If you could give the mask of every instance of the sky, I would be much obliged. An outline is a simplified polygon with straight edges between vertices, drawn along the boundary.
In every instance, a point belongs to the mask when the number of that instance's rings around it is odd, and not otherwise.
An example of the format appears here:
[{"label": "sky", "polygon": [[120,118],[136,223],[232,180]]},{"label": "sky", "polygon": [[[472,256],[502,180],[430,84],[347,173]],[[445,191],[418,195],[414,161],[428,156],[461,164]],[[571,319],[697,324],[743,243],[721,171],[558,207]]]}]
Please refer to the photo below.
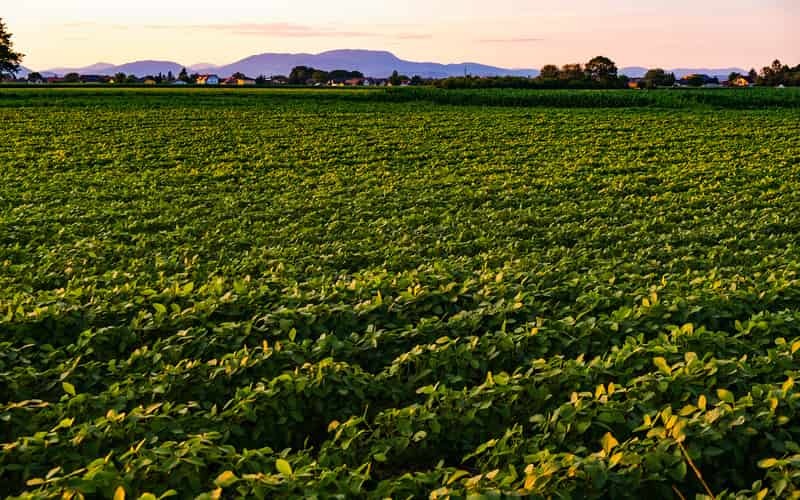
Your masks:
[{"label": "sky", "polygon": [[674,67],[762,67],[777,58],[793,66],[800,62],[800,0],[401,0],[390,2],[375,0],[135,0],[26,0],[6,2],[0,13],[14,37],[15,48],[27,55],[22,64],[33,69],[83,66],[98,62],[120,64],[142,59],[171,60],[187,66],[200,63],[227,64],[251,55],[267,52],[319,52],[341,48],[388,50],[407,60],[449,63],[475,62],[511,68],[539,68],[545,64],[584,62],[599,54],[610,56],[619,66]]}]

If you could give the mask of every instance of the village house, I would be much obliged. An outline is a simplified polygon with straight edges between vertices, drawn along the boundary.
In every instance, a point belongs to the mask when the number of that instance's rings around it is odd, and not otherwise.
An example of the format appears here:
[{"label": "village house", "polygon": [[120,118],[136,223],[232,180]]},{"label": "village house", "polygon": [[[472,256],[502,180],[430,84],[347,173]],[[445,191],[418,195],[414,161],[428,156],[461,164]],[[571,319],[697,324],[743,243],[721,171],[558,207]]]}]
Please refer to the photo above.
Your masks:
[{"label": "village house", "polygon": [[196,83],[199,85],[220,85],[220,80],[218,76],[214,74],[207,74],[198,76]]},{"label": "village house", "polygon": [[628,82],[628,87],[631,89],[638,89],[643,88],[643,87],[646,83],[646,81],[642,78],[631,78]]},{"label": "village house", "polygon": [[694,86],[696,87],[701,86],[707,88],[715,88],[720,86],[718,78],[703,74],[688,74],[675,82],[674,86],[679,87]]},{"label": "village house", "polygon": [[753,82],[748,78],[744,76],[740,76],[728,83],[732,86],[739,87],[748,87],[753,85]]},{"label": "village house", "polygon": [[224,80],[221,84],[228,86],[247,86],[256,85],[256,81],[247,77],[243,78],[238,78],[233,76]]}]

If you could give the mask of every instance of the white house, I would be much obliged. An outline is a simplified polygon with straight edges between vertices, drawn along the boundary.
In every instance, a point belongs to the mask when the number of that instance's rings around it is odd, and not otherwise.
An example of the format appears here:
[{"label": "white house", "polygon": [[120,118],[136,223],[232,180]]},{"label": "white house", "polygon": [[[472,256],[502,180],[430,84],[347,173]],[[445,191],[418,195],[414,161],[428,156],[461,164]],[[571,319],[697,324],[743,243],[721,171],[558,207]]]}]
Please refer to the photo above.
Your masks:
[{"label": "white house", "polygon": [[219,85],[220,81],[217,75],[212,74],[210,75],[200,75],[197,79],[196,83],[199,85]]}]

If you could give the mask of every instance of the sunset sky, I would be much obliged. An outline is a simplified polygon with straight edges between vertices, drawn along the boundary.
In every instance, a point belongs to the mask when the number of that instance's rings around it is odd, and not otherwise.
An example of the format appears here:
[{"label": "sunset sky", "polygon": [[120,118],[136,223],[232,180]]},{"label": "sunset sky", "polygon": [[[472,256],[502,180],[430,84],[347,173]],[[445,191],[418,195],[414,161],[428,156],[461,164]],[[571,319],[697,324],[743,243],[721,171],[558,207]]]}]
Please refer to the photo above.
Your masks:
[{"label": "sunset sky", "polygon": [[26,0],[7,2],[0,11],[14,37],[15,47],[27,55],[23,64],[38,71],[56,66],[82,66],[101,61],[118,64],[140,59],[172,60],[187,65],[199,63],[225,64],[261,52],[317,52],[342,48],[359,48],[392,51],[400,57],[416,61],[455,62],[471,61],[507,67],[537,68],[547,63],[582,62],[598,54],[610,55],[620,66],[703,67],[761,67],[777,57],[792,65],[800,63],[800,4],[799,0],[562,0],[558,2],[538,0],[408,0],[391,3],[369,0],[236,0],[229,2],[193,0],[69,0]]}]

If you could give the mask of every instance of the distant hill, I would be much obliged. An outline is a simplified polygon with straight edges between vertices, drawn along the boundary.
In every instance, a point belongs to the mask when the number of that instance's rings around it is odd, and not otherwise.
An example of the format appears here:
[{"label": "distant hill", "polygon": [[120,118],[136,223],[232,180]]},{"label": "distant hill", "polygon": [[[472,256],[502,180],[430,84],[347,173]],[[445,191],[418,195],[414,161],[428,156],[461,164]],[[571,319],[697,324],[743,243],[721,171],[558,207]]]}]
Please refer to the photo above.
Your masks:
[{"label": "distant hill", "polygon": [[161,73],[165,75],[171,71],[177,77],[183,66],[177,63],[169,61],[164,61],[147,60],[143,61],[133,62],[110,68],[111,72],[102,74],[113,74],[121,72],[129,75],[132,74],[141,77]]},{"label": "distant hill", "polygon": [[170,61],[144,60],[119,65],[115,65],[107,63],[98,63],[85,67],[53,68],[40,72],[46,76],[50,76],[57,75],[62,76],[68,73],[77,73],[85,75],[103,75],[112,76],[117,73],[133,74],[139,76],[155,75],[159,73],[167,74],[171,70],[176,76],[182,68],[180,64]]},{"label": "distant hill", "polygon": [[[218,73],[222,76],[228,76],[236,72],[241,72],[251,76],[284,74],[288,75],[293,67],[304,65],[324,70],[344,69],[360,71],[369,77],[387,77],[395,70],[409,76],[417,75],[434,78],[463,75],[465,70],[472,75],[487,76],[499,75],[532,76],[538,75],[538,69],[508,69],[475,63],[445,64],[430,62],[413,62],[400,59],[390,52],[362,50],[336,50],[317,54],[292,54],[270,53],[251,56],[231,64],[222,66],[206,64],[185,65],[190,72]],[[52,68],[41,73],[49,75],[56,74],[61,75],[71,72],[90,74],[112,75],[119,72],[141,76],[160,73],[167,74],[170,70],[176,75],[185,66],[171,61],[138,61],[118,66],[102,63],[82,68]]]},{"label": "distant hill", "polygon": [[115,67],[113,64],[100,62],[89,66],[76,68],[66,67],[52,68],[41,72],[44,76],[60,75],[62,76],[69,73],[90,74],[106,74],[107,71]]},{"label": "distant hill", "polygon": [[[337,69],[356,70],[373,77],[387,77],[395,70],[409,76],[418,75],[429,78],[440,78],[462,75],[466,72],[478,76],[538,76],[539,69],[510,69],[470,62],[454,64],[444,64],[432,62],[417,62],[400,59],[389,51],[358,50],[345,49],[323,52],[318,54],[302,53],[265,53],[244,58],[231,64],[220,66],[205,63],[184,65],[171,61],[143,60],[120,65],[100,63],[81,68],[55,68],[40,72],[46,76],[70,73],[112,75],[119,72],[140,76],[166,74],[171,71],[177,75],[184,66],[189,72],[204,73],[215,73],[221,76],[229,76],[237,71],[253,77],[260,75],[288,75],[294,66],[309,66],[328,71]],[[688,74],[699,73],[726,78],[733,71],[746,73],[742,68],[681,68],[666,70],[675,73],[679,78]],[[619,69],[620,73],[634,78],[644,76],[648,68],[632,66]]]},{"label": "distant hill", "polygon": [[294,66],[309,66],[328,71],[338,69],[356,70],[373,77],[389,77],[396,69],[399,73],[411,76],[417,75],[430,78],[439,78],[462,75],[466,72],[473,75],[482,76],[508,75],[515,76],[536,76],[539,72],[534,69],[508,69],[471,62],[456,64],[443,64],[431,62],[414,62],[401,59],[389,52],[383,51],[355,50],[336,50],[315,54],[286,54],[268,53],[252,56],[228,65],[217,68],[216,71],[224,75],[240,72],[250,75],[260,75],[288,74]]}]

